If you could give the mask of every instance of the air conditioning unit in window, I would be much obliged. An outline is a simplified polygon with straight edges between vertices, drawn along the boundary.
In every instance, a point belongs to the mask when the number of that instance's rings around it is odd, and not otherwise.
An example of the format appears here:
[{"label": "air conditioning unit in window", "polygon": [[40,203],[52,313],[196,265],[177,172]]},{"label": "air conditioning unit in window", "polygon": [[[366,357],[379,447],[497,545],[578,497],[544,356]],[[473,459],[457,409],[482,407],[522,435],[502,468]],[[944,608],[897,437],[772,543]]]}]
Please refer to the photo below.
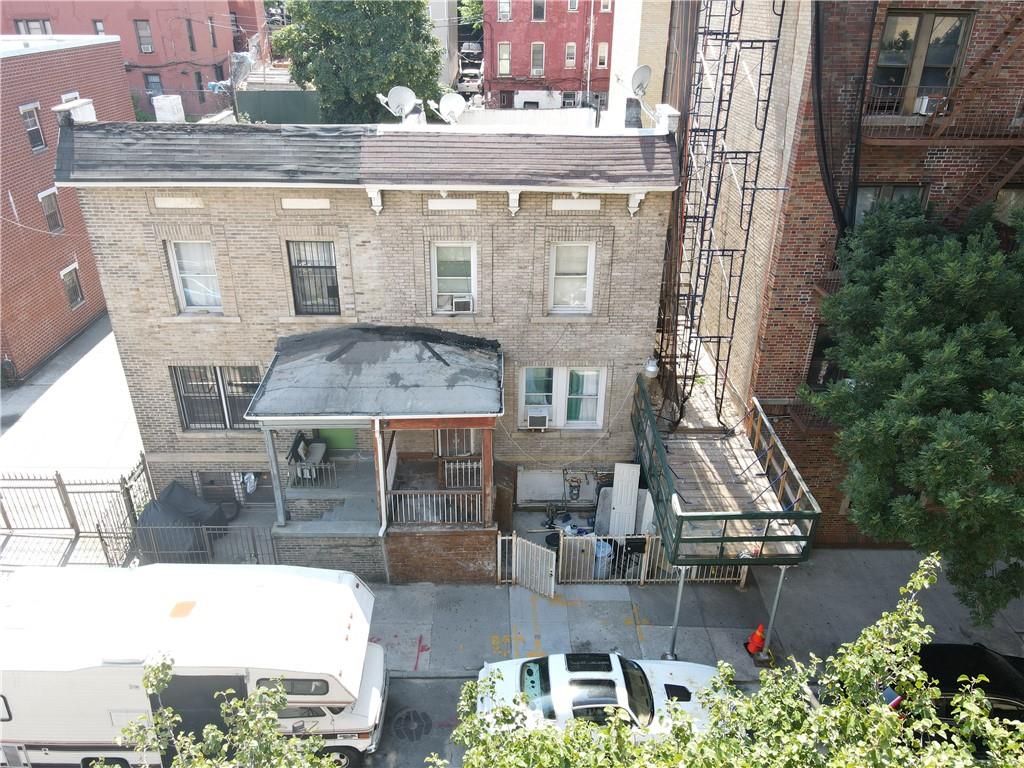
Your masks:
[{"label": "air conditioning unit in window", "polygon": [[150,44],[140,44],[140,53],[153,53],[155,48]]},{"label": "air conditioning unit in window", "polygon": [[473,297],[469,295],[453,297],[452,304],[452,313],[469,313],[473,312]]},{"label": "air conditioning unit in window", "polygon": [[549,408],[546,406],[532,406],[527,408],[527,429],[543,431],[548,428],[549,416]]},{"label": "air conditioning unit in window", "polygon": [[935,111],[938,105],[938,99],[931,99],[927,96],[920,96],[915,99],[914,110],[915,114],[922,115],[928,115]]}]

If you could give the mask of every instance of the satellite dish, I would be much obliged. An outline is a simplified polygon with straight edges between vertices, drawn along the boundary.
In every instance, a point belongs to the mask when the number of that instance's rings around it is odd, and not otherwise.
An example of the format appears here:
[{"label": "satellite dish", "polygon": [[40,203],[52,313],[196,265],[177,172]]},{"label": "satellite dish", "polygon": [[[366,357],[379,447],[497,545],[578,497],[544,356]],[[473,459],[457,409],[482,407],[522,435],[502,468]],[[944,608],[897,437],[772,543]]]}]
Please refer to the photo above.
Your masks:
[{"label": "satellite dish", "polygon": [[404,117],[408,115],[416,105],[417,98],[414,92],[409,88],[402,86],[394,86],[389,91],[386,98],[387,104],[390,111],[397,116]]},{"label": "satellite dish", "polygon": [[440,99],[438,111],[443,119],[450,124],[457,123],[467,107],[466,102],[462,96],[456,93],[447,93]]},{"label": "satellite dish", "polygon": [[635,96],[642,99],[651,80],[652,74],[652,70],[650,66],[646,65],[641,65],[634,70],[631,79],[631,90]]}]

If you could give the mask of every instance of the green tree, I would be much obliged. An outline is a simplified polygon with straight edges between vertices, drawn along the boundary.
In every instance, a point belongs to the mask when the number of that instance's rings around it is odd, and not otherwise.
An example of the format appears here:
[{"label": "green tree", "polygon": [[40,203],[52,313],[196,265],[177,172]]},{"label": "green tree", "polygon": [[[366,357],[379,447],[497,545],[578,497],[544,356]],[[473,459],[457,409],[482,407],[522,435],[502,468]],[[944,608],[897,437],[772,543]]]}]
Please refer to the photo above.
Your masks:
[{"label": "green tree", "polygon": [[376,93],[386,93],[395,85],[408,86],[422,99],[437,99],[440,95],[438,80],[441,64],[441,46],[434,37],[426,0],[349,0],[343,3],[324,0],[288,0],[286,8],[291,23],[274,33],[272,42],[275,53],[289,58],[292,79],[302,87],[312,83],[320,94],[321,110],[326,121],[340,123],[370,123],[391,117],[377,100]]},{"label": "green tree", "polygon": [[[952,722],[939,720],[934,706],[939,693],[919,666],[918,652],[931,636],[917,599],[918,592],[934,583],[938,561],[933,555],[913,574],[896,608],[826,660],[818,677],[818,659],[761,672],[759,690],[747,696],[734,685],[732,668],[723,663],[710,689],[698,695],[710,714],[705,729],[697,730],[680,710],[673,711],[667,737],[639,740],[624,719],[613,719],[605,726],[575,720],[563,731],[555,728],[525,729],[523,709],[506,707],[483,714],[476,713],[475,700],[489,681],[466,683],[459,704],[460,723],[452,739],[465,748],[464,768],[770,768],[935,768],[985,765],[991,768],[1020,768],[1024,747],[1024,723],[988,717],[989,705],[978,685],[986,681],[964,679],[962,691],[952,699]],[[880,694],[887,685],[905,697],[897,712],[888,707]],[[435,755],[427,760],[434,768],[442,768],[446,762]]]},{"label": "green tree", "polygon": [[474,30],[481,30],[483,26],[483,19],[484,11],[483,0],[459,0],[458,5],[460,22],[470,24]]},{"label": "green tree", "polygon": [[822,304],[822,314],[837,341],[829,354],[847,378],[808,398],[839,429],[836,450],[848,467],[843,489],[851,496],[850,516],[865,533],[886,540],[903,540],[922,552],[939,551],[945,560],[947,576],[976,620],[986,621],[1024,590],[1024,354],[1024,227],[1019,227],[1016,248],[1003,250],[992,226],[990,210],[980,212],[959,234],[942,230],[914,203],[880,205],[843,241],[839,253],[845,284]]}]

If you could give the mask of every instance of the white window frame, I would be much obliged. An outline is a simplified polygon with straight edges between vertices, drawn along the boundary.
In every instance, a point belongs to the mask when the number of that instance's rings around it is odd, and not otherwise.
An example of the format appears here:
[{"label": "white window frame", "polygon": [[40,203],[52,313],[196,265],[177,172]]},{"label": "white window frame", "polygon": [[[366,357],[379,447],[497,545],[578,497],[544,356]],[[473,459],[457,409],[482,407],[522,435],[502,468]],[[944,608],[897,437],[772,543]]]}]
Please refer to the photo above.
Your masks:
[{"label": "white window frame", "polygon": [[604,69],[608,67],[609,49],[609,44],[606,42],[600,42],[597,47],[596,69]]},{"label": "white window frame", "polygon": [[565,68],[570,69],[576,69],[577,51],[577,46],[575,42],[567,42],[565,48]]},{"label": "white window frame", "polygon": [[[477,244],[473,241],[438,241],[431,243],[431,308],[433,314],[445,316],[464,315],[472,315],[477,313]],[[469,247],[470,251],[471,275],[471,293],[473,304],[472,312],[456,312],[438,308],[437,259],[437,246],[448,247]]]},{"label": "white window frame", "polygon": [[[573,108],[577,107],[578,96],[578,92],[574,91],[563,91],[561,95],[562,103],[562,108]],[[571,103],[566,105],[566,96],[570,94],[572,95]]]},{"label": "white window frame", "polygon": [[600,5],[600,12],[605,13],[610,13],[612,9],[612,0],[601,0]]},{"label": "white window frame", "polygon": [[66,103],[80,99],[80,93],[77,91],[70,91],[72,92],[65,93],[61,95],[61,103]]},{"label": "white window frame", "polygon": [[[153,34],[152,25],[148,19],[133,19],[133,30],[134,28],[139,53],[146,54],[153,54],[155,51],[155,44]],[[149,40],[148,44],[143,42],[144,36],[141,31],[140,24],[146,24],[147,32],[145,36]]]},{"label": "white window frame", "polygon": [[[528,408],[542,406],[527,406],[525,402],[526,398],[526,374],[528,370],[536,368],[552,368],[552,403],[550,407],[548,429],[577,430],[594,430],[603,428],[607,381],[607,369],[600,366],[556,366],[548,364],[524,365],[520,370],[518,379],[519,387],[518,403],[519,409],[519,427],[525,429],[528,425]],[[568,388],[569,376],[572,371],[598,374],[598,387],[596,413],[596,420],[585,422],[571,422],[567,420],[568,404]]]},{"label": "white window frame", "polygon": [[[60,210],[58,195],[58,190],[55,186],[37,194],[37,198],[40,203],[44,216],[44,221],[46,221],[47,230],[52,234],[59,234],[65,231],[65,225],[63,221],[63,215]],[[48,221],[46,217],[46,209],[43,200],[51,196],[54,198],[54,205],[60,225],[57,229],[51,229]]]},{"label": "white window frame", "polygon": [[[530,0],[531,8],[531,22],[546,22],[546,0]],[[540,19],[536,17],[537,2],[541,3],[542,15]]]},{"label": "white window frame", "polygon": [[[165,249],[170,266],[179,308],[179,312],[200,314],[219,313],[223,312],[223,292],[221,288],[219,275],[216,271],[216,249],[212,241],[206,240],[166,240]],[[187,305],[181,281],[181,276],[178,269],[176,252],[174,246],[179,243],[201,243],[209,245],[214,263],[214,276],[217,280],[218,291],[221,300],[219,305],[213,306],[194,307]]]},{"label": "white window frame", "polygon": [[103,19],[93,19],[92,23],[94,30],[94,34],[99,35],[105,35],[105,25]]},{"label": "white window frame", "polygon": [[579,0],[568,0],[567,5],[567,12],[577,12],[579,5]]},{"label": "white window frame", "polygon": [[[163,95],[164,93],[162,78],[159,73],[143,73],[143,80],[146,93],[151,96],[159,95]],[[156,77],[159,82],[159,93],[149,87],[149,77]]]},{"label": "white window frame", "polygon": [[[549,255],[548,300],[548,310],[553,314],[588,314],[592,312],[596,254],[596,243],[592,241],[566,241],[552,244]],[[588,246],[587,284],[585,305],[581,307],[559,306],[554,304],[556,275],[556,259],[557,249],[562,246]]]},{"label": "white window frame", "polygon": [[78,261],[75,262],[61,270],[59,274],[62,284],[66,292],[66,286],[64,286],[64,276],[75,270],[80,297],[79,301],[73,305],[69,303],[69,307],[73,310],[85,304],[85,300],[84,291],[81,285],[81,278]]},{"label": "white window frame", "polygon": [[[532,77],[540,77],[544,76],[545,67],[546,47],[544,42],[540,41],[531,42],[530,61],[530,72]],[[540,46],[541,54],[541,66],[539,69],[534,67],[534,51],[537,46]]]},{"label": "white window frame", "polygon": [[497,22],[509,22],[512,18],[512,4],[511,0],[498,0],[497,5]]},{"label": "white window frame", "polygon": [[26,104],[19,107],[19,112],[24,125],[25,115],[29,113],[34,113],[33,118],[36,124],[36,128],[29,128],[25,125],[26,137],[30,134],[32,130],[38,130],[40,139],[42,143],[37,147],[32,147],[30,142],[30,148],[32,152],[42,152],[47,148],[46,137],[42,127],[39,113],[40,105],[38,101],[30,104]]},{"label": "white window frame", "polygon": [[[497,55],[497,73],[498,77],[507,77],[511,76],[511,42],[509,41],[498,42]],[[507,70],[503,72],[502,69],[502,64],[501,51],[503,46],[507,47],[508,52],[507,65]]]},{"label": "white window frame", "polygon": [[[53,35],[51,18],[39,18],[35,19],[15,19],[16,33],[20,35]],[[38,25],[39,31],[32,31],[32,24]]]}]

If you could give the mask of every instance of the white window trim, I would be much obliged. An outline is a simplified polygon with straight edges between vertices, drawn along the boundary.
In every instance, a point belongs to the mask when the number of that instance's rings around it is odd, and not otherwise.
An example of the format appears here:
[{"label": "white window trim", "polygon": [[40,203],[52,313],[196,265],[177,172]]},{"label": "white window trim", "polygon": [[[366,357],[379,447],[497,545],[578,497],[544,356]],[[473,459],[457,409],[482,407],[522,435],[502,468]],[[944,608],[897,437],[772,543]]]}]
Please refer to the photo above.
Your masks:
[{"label": "white window trim", "polygon": [[[430,264],[431,276],[431,306],[432,314],[443,316],[472,315],[477,314],[478,303],[477,294],[477,244],[473,241],[438,241],[431,243],[431,260]],[[437,263],[437,246],[469,247],[471,258],[471,292],[473,303],[473,310],[467,313],[442,310],[438,308]]]},{"label": "white window trim", "polygon": [[22,114],[32,110],[36,110],[38,111],[40,107],[40,103],[38,101],[33,103],[23,105],[19,107],[19,113]]},{"label": "white window trim", "polygon": [[[532,77],[540,77],[544,76],[546,60],[546,44],[542,41],[531,42],[530,57],[530,72]],[[542,55],[541,58],[541,66],[539,70],[533,67],[534,58],[533,57],[534,46],[541,46]]]},{"label": "white window trim", "polygon": [[[575,430],[594,430],[603,428],[607,379],[607,369],[601,366],[556,366],[547,364],[525,365],[520,369],[518,380],[519,386],[518,406],[519,410],[519,428],[527,428],[528,420],[528,407],[538,406],[526,406],[526,373],[529,368],[552,368],[552,396],[551,415],[549,419],[549,429]],[[568,384],[570,371],[595,372],[599,374],[597,401],[597,420],[592,422],[568,422],[566,418],[568,407]]]},{"label": "white window trim", "polygon": [[72,264],[61,270],[60,269],[59,276],[62,278],[69,272],[73,270],[77,270],[79,267],[78,261],[72,262]]},{"label": "white window trim", "polygon": [[579,6],[579,0],[567,0],[567,12],[578,12]]},{"label": "white window trim", "polygon": [[61,103],[66,103],[77,100],[81,97],[78,91],[70,91],[72,92],[65,93],[61,95]]},{"label": "white window trim", "polygon": [[77,280],[81,297],[77,304],[69,305],[72,310],[82,306],[85,302],[84,291],[81,286],[81,278],[78,261],[77,260],[70,265],[59,271],[59,277],[62,282],[66,274],[72,271],[78,272],[77,276]]},{"label": "white window trim", "polygon": [[[223,294],[219,274],[216,270],[216,249],[212,241],[206,240],[166,240],[165,249],[171,270],[180,313],[189,314],[223,313]],[[181,282],[181,277],[178,270],[176,254],[174,247],[175,243],[203,243],[209,245],[213,256],[215,273],[222,302],[218,306],[198,307],[187,306]]]},{"label": "white window trim", "polygon": [[[588,314],[592,312],[596,254],[596,243],[592,242],[570,241],[552,243],[549,255],[548,302],[548,310],[553,314]],[[582,307],[563,307],[554,305],[555,268],[557,248],[561,246],[578,246],[583,245],[588,247],[587,287],[586,294],[586,304]]]},{"label": "white window trim", "polygon": [[531,8],[531,22],[541,23],[546,22],[547,16],[547,11],[546,4],[547,0],[542,0],[543,4],[544,11],[543,18],[538,19],[534,17],[534,6],[535,0],[529,0]]},{"label": "white window trim", "polygon": [[496,20],[501,23],[512,21],[512,0],[507,0],[508,6],[507,12],[503,14],[501,10],[501,0],[498,1],[496,13]]},{"label": "white window trim", "polygon": [[[566,42],[565,59],[565,68],[570,69],[576,69],[577,53],[577,46],[575,42]],[[572,62],[570,65],[570,58],[569,54],[570,46],[572,51]]]},{"label": "white window trim", "polygon": [[[609,44],[606,42],[600,42],[597,47],[597,52],[595,64],[596,68],[601,69],[605,69],[608,67],[609,51]],[[601,63],[602,53],[603,51],[604,64]]]},{"label": "white window trim", "polygon": [[37,199],[41,202],[43,198],[48,196],[51,194],[57,194],[58,190],[56,186],[53,186],[37,194]]},{"label": "white window trim", "polygon": [[[497,55],[497,77],[511,77],[512,71],[511,41],[503,41],[498,42]],[[500,54],[502,45],[507,45],[509,54],[508,59],[508,72],[504,73],[501,72],[501,58]]]},{"label": "white window trim", "polygon": [[600,5],[600,12],[605,13],[610,13],[612,9],[612,0],[601,0]]}]

